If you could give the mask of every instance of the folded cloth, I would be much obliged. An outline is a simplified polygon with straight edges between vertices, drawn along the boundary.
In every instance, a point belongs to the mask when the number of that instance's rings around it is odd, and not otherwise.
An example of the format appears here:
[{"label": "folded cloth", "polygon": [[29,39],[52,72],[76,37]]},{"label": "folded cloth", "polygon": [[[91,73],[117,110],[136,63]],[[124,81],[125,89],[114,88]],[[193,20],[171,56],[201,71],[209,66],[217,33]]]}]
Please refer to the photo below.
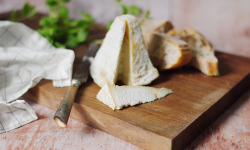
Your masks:
[{"label": "folded cloth", "polygon": [[28,104],[28,103],[22,100],[16,100],[9,104],[0,103],[0,133],[6,132],[16,128],[24,125],[32,121],[37,119],[37,117],[34,111]]},{"label": "folded cloth", "polygon": [[36,115],[30,106],[24,101],[16,100],[29,90],[28,89],[34,86],[42,79],[46,79],[53,80],[53,85],[58,87],[65,86],[69,86],[71,82],[73,62],[75,57],[73,51],[66,49],[53,47],[48,41],[35,31],[21,23],[16,23],[8,21],[0,21],[0,133],[16,128],[37,119]]}]

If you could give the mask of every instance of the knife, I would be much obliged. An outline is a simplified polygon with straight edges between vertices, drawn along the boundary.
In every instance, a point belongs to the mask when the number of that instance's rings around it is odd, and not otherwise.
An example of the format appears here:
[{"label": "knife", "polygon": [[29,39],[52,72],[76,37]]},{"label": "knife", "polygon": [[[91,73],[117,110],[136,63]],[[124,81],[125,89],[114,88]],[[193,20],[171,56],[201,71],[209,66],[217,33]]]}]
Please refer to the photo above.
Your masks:
[{"label": "knife", "polygon": [[86,82],[88,78],[89,74],[89,69],[91,62],[97,51],[98,47],[96,44],[91,44],[88,49],[88,51],[86,55],[82,58],[82,62],[81,63],[74,74],[71,82],[71,86],[68,89],[66,94],[61,103],[54,116],[54,121],[61,127],[66,127],[71,110],[73,102],[75,98],[77,91],[81,84]]}]

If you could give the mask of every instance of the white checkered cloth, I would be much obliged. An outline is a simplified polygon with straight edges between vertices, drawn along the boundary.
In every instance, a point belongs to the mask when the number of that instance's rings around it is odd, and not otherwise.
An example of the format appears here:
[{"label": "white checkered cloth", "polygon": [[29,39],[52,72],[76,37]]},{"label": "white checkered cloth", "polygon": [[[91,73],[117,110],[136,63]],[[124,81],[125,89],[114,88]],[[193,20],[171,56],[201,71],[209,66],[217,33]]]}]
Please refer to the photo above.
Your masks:
[{"label": "white checkered cloth", "polygon": [[14,129],[37,119],[37,117],[32,108],[23,100],[17,100],[18,98],[28,91],[28,89],[34,86],[42,79],[46,79],[53,80],[53,85],[58,87],[61,86],[69,86],[71,81],[73,62],[75,57],[73,51],[61,48],[55,48],[44,38],[36,32],[23,24],[6,21],[0,21],[0,133],[2,133]]}]

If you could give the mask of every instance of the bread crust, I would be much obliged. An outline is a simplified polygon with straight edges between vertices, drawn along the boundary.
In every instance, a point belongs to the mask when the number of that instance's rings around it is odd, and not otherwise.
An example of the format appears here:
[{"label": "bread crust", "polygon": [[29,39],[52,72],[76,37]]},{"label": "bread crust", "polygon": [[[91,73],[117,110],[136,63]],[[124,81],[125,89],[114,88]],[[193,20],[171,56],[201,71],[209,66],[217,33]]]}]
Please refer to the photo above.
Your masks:
[{"label": "bread crust", "polygon": [[181,55],[175,65],[174,65],[170,68],[160,67],[160,71],[164,71],[165,70],[178,68],[188,64],[192,59],[192,54],[189,49],[181,49]]},{"label": "bread crust", "polygon": [[[153,63],[155,66],[159,67],[159,70],[162,71],[166,70],[173,69],[183,66],[187,64],[191,61],[192,57],[192,54],[188,47],[187,43],[181,40],[174,38],[162,33],[153,33],[152,36],[154,36],[152,44],[152,47],[149,48],[150,55]],[[170,62],[171,57],[166,57],[163,55],[169,55],[168,53],[171,51],[178,51],[173,53],[178,53],[173,57],[177,57],[174,59]],[[168,47],[168,45],[171,45],[171,47]]]},{"label": "bread crust", "polygon": [[[171,30],[166,33],[171,36],[176,37],[183,40],[187,42],[189,47],[192,52],[193,56],[192,60],[190,64],[194,67],[198,69],[203,73],[209,76],[219,76],[218,60],[215,55],[215,52],[210,42],[201,34],[195,30],[193,29],[190,29],[186,30]],[[203,53],[206,54],[210,55],[208,56],[204,56]]]},{"label": "bread crust", "polygon": [[196,68],[197,68],[203,73],[209,76],[219,76],[218,63],[219,62],[215,62],[207,61],[201,58],[197,57],[193,57],[192,62],[191,60],[191,65]]},{"label": "bread crust", "polygon": [[141,27],[142,29],[143,34],[144,38],[145,44],[147,48],[148,49],[153,46],[154,42],[153,44],[154,39],[153,38],[152,33],[166,33],[174,28],[174,27],[170,21],[166,20],[146,20]]},{"label": "bread crust", "polygon": [[148,33],[154,33],[152,32],[161,33],[165,33],[174,28],[174,27],[170,21],[166,20],[157,20],[159,21],[151,20],[146,20],[141,27],[143,32]]}]

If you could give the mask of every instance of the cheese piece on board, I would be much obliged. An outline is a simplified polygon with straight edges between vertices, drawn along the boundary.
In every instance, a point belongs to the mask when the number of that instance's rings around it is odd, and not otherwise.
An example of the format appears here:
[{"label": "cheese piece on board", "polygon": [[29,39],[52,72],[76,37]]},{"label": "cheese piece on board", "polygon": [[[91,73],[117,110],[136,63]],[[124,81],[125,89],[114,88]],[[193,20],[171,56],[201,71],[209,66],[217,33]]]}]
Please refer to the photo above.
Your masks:
[{"label": "cheese piece on board", "polygon": [[173,91],[169,89],[165,88],[157,88],[142,86],[117,86],[113,84],[107,83],[102,88],[99,92],[96,98],[114,110],[117,109],[122,109],[123,107],[132,106],[143,103],[151,102],[155,100],[166,96],[172,93],[173,93]]},{"label": "cheese piece on board", "polygon": [[166,70],[176,68],[183,66],[187,64],[191,61],[192,57],[192,54],[188,47],[187,43],[184,41],[174,37],[172,37],[164,33],[152,33],[151,35],[153,40],[151,41],[152,43],[148,48],[149,55],[151,60],[154,65],[155,66],[159,67],[160,70]]},{"label": "cheese piece on board", "polygon": [[187,29],[189,30],[171,30],[167,33],[168,35],[176,37],[183,40],[187,42],[190,50],[191,50],[193,57],[192,62],[191,60],[191,65],[198,69],[203,73],[209,76],[217,76],[219,75],[218,60],[215,55],[215,52],[211,44],[206,40],[204,36],[203,36],[198,32],[192,29]]},{"label": "cheese piece on board", "polygon": [[90,73],[95,83],[101,87],[107,83],[115,84],[118,79],[127,85],[145,85],[150,83],[159,76],[158,70],[153,66],[145,46],[143,36],[139,24],[134,16],[130,15],[117,16],[105,37],[103,42],[94,59],[91,65],[90,69]]}]

